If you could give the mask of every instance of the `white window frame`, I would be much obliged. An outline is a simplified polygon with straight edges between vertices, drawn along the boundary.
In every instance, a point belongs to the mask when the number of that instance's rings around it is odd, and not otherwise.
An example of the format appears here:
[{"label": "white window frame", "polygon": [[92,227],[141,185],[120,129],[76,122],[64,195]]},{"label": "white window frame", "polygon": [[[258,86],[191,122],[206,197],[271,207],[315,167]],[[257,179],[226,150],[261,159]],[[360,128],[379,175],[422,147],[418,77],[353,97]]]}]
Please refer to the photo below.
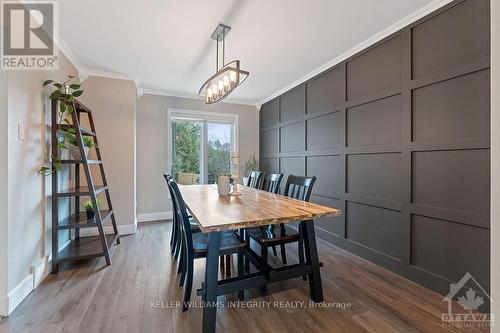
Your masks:
[{"label": "white window frame", "polygon": [[206,111],[198,111],[182,109],[168,108],[167,113],[167,172],[171,172],[172,163],[173,158],[172,151],[172,119],[182,119],[201,122],[203,124],[201,132],[200,176],[200,183],[205,184],[208,182],[208,159],[203,158],[208,150],[207,130],[207,122],[229,123],[233,124],[231,132],[232,151],[236,151],[239,155],[239,115],[230,113],[221,113]]}]

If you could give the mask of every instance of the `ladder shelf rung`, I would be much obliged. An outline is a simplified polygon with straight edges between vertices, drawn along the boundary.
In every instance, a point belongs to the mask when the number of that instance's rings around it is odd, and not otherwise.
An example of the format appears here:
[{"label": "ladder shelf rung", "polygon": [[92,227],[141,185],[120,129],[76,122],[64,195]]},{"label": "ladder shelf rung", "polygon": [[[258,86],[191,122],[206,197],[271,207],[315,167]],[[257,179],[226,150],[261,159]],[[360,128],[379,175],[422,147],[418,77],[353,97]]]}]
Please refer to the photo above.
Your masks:
[{"label": "ladder shelf rung", "polygon": [[[80,132],[81,130],[82,135],[91,136],[96,136],[96,134],[90,130],[83,127],[80,127]],[[74,127],[73,125],[65,124],[61,124],[60,126],[59,124],[59,129],[65,131],[66,131],[71,128],[75,128]]]},{"label": "ladder shelf rung", "polygon": [[[76,229],[93,227],[97,227],[96,218],[88,219],[85,211],[77,214],[73,214],[66,218],[60,221],[58,227],[59,230],[68,229]],[[104,224],[110,217],[113,212],[110,210],[100,210],[102,224]]]},{"label": "ladder shelf rung", "polygon": [[[82,164],[85,162],[82,160],[74,160],[68,159],[70,160],[61,160],[60,163],[63,164]],[[90,164],[101,164],[103,163],[102,160],[87,160],[87,163]]]},{"label": "ladder shelf rung", "polygon": [[[75,188],[75,187],[67,189],[57,193],[58,198],[59,197],[80,196],[90,196],[91,194],[88,187],[86,186],[80,186],[82,187]],[[99,185],[100,186],[95,186],[95,193],[96,195],[108,189],[108,187],[107,186]]]},{"label": "ladder shelf rung", "polygon": [[[103,256],[105,251],[102,246],[100,236],[91,236],[89,237],[83,237],[76,239],[70,241],[69,244],[59,251],[58,256],[58,262],[72,261],[77,260],[81,260]],[[105,235],[107,242],[108,246],[110,249],[117,239],[118,235],[110,234]]]}]

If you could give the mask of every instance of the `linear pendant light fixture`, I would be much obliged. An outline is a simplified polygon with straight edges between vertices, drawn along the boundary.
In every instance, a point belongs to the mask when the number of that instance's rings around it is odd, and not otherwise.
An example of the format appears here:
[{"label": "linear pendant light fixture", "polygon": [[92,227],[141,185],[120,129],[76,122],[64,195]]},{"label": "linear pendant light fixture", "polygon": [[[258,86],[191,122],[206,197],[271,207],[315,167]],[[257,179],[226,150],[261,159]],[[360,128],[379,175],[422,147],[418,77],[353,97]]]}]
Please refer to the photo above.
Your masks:
[{"label": "linear pendant light fixture", "polygon": [[[225,38],[231,29],[231,27],[221,24],[220,23],[211,36],[216,42],[216,73],[209,78],[202,86],[199,91],[199,95],[205,99],[206,104],[213,104],[225,98],[248,77],[249,73],[240,69],[240,60],[235,60],[225,64]],[[219,43],[222,42],[222,65],[219,70]]]}]

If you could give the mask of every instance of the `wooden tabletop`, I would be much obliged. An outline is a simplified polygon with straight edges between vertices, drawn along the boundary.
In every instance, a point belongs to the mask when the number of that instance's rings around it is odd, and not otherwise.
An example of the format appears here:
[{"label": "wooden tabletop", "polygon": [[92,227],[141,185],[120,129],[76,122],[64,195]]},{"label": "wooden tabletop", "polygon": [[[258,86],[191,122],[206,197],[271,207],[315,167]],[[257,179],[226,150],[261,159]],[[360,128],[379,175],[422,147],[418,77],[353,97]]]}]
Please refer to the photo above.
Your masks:
[{"label": "wooden tabletop", "polygon": [[178,185],[187,206],[198,223],[202,232],[206,233],[210,232],[252,227],[261,225],[285,223],[300,220],[306,220],[326,216],[337,216],[341,214],[341,210],[307,202],[301,201],[276,194],[239,185],[241,196],[218,196],[217,185]]}]

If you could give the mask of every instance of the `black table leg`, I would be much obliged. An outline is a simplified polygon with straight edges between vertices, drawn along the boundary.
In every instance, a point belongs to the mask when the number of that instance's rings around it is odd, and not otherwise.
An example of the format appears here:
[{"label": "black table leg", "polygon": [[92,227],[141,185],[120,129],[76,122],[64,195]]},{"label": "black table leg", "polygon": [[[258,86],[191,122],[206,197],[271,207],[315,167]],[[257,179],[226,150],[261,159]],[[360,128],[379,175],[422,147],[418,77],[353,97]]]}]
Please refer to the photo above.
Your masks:
[{"label": "black table leg", "polygon": [[304,233],[304,241],[306,257],[306,263],[312,266],[312,271],[307,278],[309,278],[310,292],[311,297],[314,302],[321,302],[324,300],[323,295],[322,284],[321,280],[319,260],[317,250],[316,240],[313,219],[308,221],[302,221],[302,230]]},{"label": "black table leg", "polygon": [[218,265],[220,241],[220,232],[211,232],[208,237],[208,252],[206,260],[206,266],[205,279],[206,291],[204,299],[205,301],[205,306],[203,312],[203,333],[215,333],[216,325],[217,296],[218,278]]}]

